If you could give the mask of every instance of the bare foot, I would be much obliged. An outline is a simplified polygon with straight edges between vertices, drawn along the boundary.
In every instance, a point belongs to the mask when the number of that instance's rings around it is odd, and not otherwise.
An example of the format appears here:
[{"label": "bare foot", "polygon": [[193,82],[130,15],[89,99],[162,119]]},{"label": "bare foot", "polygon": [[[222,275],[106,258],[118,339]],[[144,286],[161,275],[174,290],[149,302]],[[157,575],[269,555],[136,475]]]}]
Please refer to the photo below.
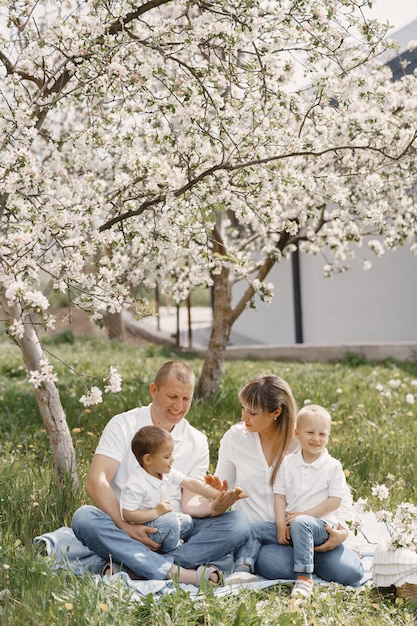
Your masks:
[{"label": "bare foot", "polygon": [[173,563],[168,573],[167,577],[180,583],[191,584],[195,586],[199,586],[202,579],[206,580],[214,587],[218,586],[221,582],[221,577],[218,569],[211,566],[201,566],[196,570],[183,568]]},{"label": "bare foot", "polygon": [[175,564],[173,564],[170,569],[168,573],[167,577],[180,583],[196,585],[197,579],[197,571],[192,569],[187,569],[179,566]]}]

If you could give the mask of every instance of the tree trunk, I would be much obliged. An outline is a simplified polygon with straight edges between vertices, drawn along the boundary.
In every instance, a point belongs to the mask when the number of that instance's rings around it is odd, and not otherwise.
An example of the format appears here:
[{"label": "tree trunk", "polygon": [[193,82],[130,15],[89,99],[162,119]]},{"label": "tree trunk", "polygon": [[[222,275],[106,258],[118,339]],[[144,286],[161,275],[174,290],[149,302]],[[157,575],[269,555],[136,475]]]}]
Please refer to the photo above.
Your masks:
[{"label": "tree trunk", "polygon": [[115,313],[111,313],[105,312],[103,315],[103,324],[105,328],[108,339],[117,339],[124,343],[125,337],[125,326],[124,321],[122,316],[122,312]]},{"label": "tree trunk", "polygon": [[219,386],[224,355],[230,335],[232,326],[232,293],[228,269],[223,268],[220,274],[214,276],[214,300],[212,326],[208,348],[206,353],[200,378],[197,385],[196,394],[197,397],[210,397],[216,392]]},{"label": "tree trunk", "polygon": [[[34,389],[37,402],[50,443],[52,454],[53,465],[57,475],[59,483],[62,487],[70,481],[72,487],[76,487],[78,483],[75,452],[65,413],[61,403],[58,389],[54,382],[46,381],[41,383],[39,387]],[[16,320],[22,320],[25,329],[24,336],[20,338],[12,337],[20,349],[28,372],[41,370],[42,363],[45,359],[41,344],[30,315],[24,312],[19,305],[9,305],[3,293],[0,293],[0,303],[9,324]]]},{"label": "tree trunk", "polygon": [[[232,290],[229,270],[223,268],[222,272],[214,277],[214,287],[213,310],[212,328],[209,342],[196,392],[196,397],[209,397],[215,394],[219,386],[224,357],[231,331],[234,323],[244,310],[254,295],[253,287],[249,285],[233,308],[232,304]],[[263,281],[275,264],[275,260],[271,258],[266,258],[256,271],[258,280]],[[216,251],[222,253],[221,238],[215,230],[217,237],[216,242],[217,246]]]}]

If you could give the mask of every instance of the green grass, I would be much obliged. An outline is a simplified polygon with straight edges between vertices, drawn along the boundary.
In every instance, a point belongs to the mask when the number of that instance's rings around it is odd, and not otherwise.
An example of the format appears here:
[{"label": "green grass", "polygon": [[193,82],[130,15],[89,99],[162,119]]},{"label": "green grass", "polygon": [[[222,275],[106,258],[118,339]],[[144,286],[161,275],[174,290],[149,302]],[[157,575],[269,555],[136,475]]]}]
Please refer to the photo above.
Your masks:
[{"label": "green grass", "polygon": [[[77,491],[58,488],[53,474],[48,440],[17,348],[5,339],[0,349],[0,590],[7,589],[0,602],[0,624],[5,626],[96,625],[223,625],[313,625],[354,624],[370,626],[416,624],[415,605],[373,588],[354,590],[335,585],[318,589],[306,610],[290,611],[288,603],[289,588],[285,586],[220,598],[209,592],[195,602],[183,591],[158,599],[150,597],[140,603],[131,601],[128,590],[120,585],[97,584],[89,574],[77,577],[66,571],[54,572],[41,550],[34,547],[33,537],[70,523],[73,511],[87,500],[82,485],[102,428],[113,414],[149,401],[148,387],[159,365],[176,354],[151,345],[143,348],[90,338],[79,340],[65,335],[45,344],[60,378],[59,387],[75,445],[81,486]],[[398,481],[395,498],[416,502],[415,453],[417,439],[416,404],[408,404],[406,394],[417,394],[417,363],[402,364],[389,361],[382,364],[369,364],[352,356],[344,362],[336,364],[310,364],[244,361],[225,362],[220,390],[213,399],[195,402],[190,413],[190,421],[209,436],[213,471],[220,439],[224,431],[241,417],[237,393],[241,385],[258,373],[271,372],[279,374],[289,382],[300,406],[307,400],[325,405],[332,414],[334,423],[329,448],[350,473],[349,479],[355,498],[369,496],[372,483],[386,481],[387,474],[393,474]],[[124,379],[123,390],[119,395],[105,395],[103,405],[86,409],[78,401],[86,384],[101,384],[110,364],[118,367]],[[203,360],[185,354],[182,358],[199,374]]]}]

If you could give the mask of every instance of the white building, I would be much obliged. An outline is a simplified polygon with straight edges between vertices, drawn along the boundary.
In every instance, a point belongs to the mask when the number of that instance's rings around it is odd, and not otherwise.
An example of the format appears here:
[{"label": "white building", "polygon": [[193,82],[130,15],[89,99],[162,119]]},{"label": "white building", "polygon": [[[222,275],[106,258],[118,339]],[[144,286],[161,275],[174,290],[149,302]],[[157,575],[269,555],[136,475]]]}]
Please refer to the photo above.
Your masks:
[{"label": "white building", "polygon": [[[298,343],[323,344],[417,342],[417,258],[405,248],[387,253],[382,257],[373,259],[373,267],[367,271],[363,270],[360,262],[354,264],[351,270],[330,279],[323,278],[323,258],[301,254],[290,261],[284,261],[276,266],[267,279],[275,285],[275,295],[271,304],[257,303],[256,310],[249,309],[243,313],[233,326],[234,334],[241,335],[254,343],[281,345]],[[417,52],[408,50],[407,45],[409,41],[417,39],[417,20],[392,35],[401,45],[399,55],[387,61],[393,72],[393,80],[398,79],[404,72],[411,73],[417,66]],[[409,63],[405,70],[402,64],[403,60]]]}]

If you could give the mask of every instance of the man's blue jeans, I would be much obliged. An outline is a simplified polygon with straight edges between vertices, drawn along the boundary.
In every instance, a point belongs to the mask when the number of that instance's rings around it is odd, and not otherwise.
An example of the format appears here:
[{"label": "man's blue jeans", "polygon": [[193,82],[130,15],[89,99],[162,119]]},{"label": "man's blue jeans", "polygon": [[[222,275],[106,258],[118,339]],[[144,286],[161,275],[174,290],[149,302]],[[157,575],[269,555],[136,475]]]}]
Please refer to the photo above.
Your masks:
[{"label": "man's blue jeans", "polygon": [[126,533],[115,526],[111,518],[101,510],[91,505],[86,505],[75,511],[72,522],[73,531],[77,538],[92,551],[107,561],[111,555],[114,562],[121,563],[138,576],[148,579],[163,580],[174,562],[183,567],[193,569],[202,564],[212,563],[223,558],[246,540],[250,530],[250,522],[241,511],[229,511],[218,517],[193,519],[194,525],[188,540],[167,554],[161,554],[151,550],[141,543],[134,540]]}]

